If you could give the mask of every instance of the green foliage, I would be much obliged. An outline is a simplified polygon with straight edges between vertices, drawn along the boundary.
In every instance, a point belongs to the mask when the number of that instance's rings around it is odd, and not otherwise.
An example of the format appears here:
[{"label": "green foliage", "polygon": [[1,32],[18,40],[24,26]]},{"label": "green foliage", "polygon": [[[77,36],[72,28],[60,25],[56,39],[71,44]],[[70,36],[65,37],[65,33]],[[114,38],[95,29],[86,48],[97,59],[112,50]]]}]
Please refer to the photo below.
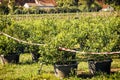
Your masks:
[{"label": "green foliage", "polygon": [[67,1],[61,0],[57,0],[57,3],[59,7],[66,6],[66,7],[70,7],[72,4],[73,0],[65,0]]},{"label": "green foliage", "polygon": [[[18,24],[14,24],[14,23],[11,19],[6,16],[7,17],[2,17],[1,20],[2,24],[1,22],[0,27],[1,31],[0,32],[4,32],[10,35],[11,36],[15,36],[13,37],[24,39],[29,36],[27,32],[28,31],[23,30],[23,27]],[[11,54],[18,54],[23,52],[24,50],[24,44],[18,42],[13,40],[14,39],[9,38],[5,36],[1,35],[0,38],[0,54],[8,55]]]},{"label": "green foliage", "polygon": [[10,18],[6,16],[0,16],[0,31],[4,30],[5,29],[12,24],[12,23]]},{"label": "green foliage", "polygon": [[[81,20],[65,20],[61,22],[60,27],[59,25],[59,21],[58,20],[58,24],[56,20],[57,25],[59,28],[54,28],[57,34],[54,35],[53,33],[50,37],[50,39],[48,35],[45,43],[48,45],[41,47],[40,45],[40,53],[41,53],[43,57],[42,57],[44,61],[51,62],[51,61],[55,62],[61,60],[65,60],[64,56],[63,58],[64,53],[63,52],[59,52],[57,49],[59,46],[69,48],[74,49],[77,44],[80,44],[80,49],[81,51],[98,52],[106,52],[115,51],[114,46],[117,46],[119,40],[119,36],[120,36],[115,30],[115,28],[116,26],[118,30],[119,29],[118,26],[117,27],[115,23],[114,25],[114,19],[119,25],[119,19],[117,18],[112,17],[108,19],[107,17],[107,19],[99,17],[94,18],[88,17]],[[53,20],[53,24],[55,24],[54,22]],[[49,33],[48,31],[47,36]],[[111,21],[112,19],[113,21],[113,22]],[[53,36],[55,37],[52,37]]]},{"label": "green foliage", "polygon": [[0,5],[0,14],[9,14],[9,9],[7,3],[8,5],[8,0],[3,0]]},{"label": "green foliage", "polygon": [[15,0],[9,0],[8,6],[10,11],[9,13],[12,14],[13,14],[13,13],[15,9]]},{"label": "green foliage", "polygon": [[11,54],[17,54],[21,53],[22,50],[22,46],[18,43],[4,36],[0,36],[0,54],[8,55]]},{"label": "green foliage", "polygon": [[119,0],[105,0],[105,2],[109,4],[120,5],[120,4]]},{"label": "green foliage", "polygon": [[[94,17],[88,16],[81,16],[77,19],[71,19],[67,18],[63,19],[51,18],[44,18],[37,20],[31,20],[15,21],[10,24],[12,25],[7,25],[7,27],[1,30],[10,35],[16,38],[24,40],[29,42],[30,43],[35,43],[46,44],[43,46],[44,45],[39,46],[35,46],[31,45],[31,46],[24,44],[24,45],[22,48],[26,49],[27,52],[39,52],[42,57],[39,59],[47,63],[51,63],[52,64],[58,61],[68,61],[72,59],[70,58],[66,59],[64,56],[65,52],[59,51],[58,52],[58,47],[63,47],[73,49],[78,48],[79,51],[92,52],[104,52],[119,51],[120,47],[120,21],[119,16],[112,16],[108,17],[98,16]],[[1,42],[0,44],[2,44],[3,40],[1,38]],[[20,45],[19,43],[18,46]]]}]

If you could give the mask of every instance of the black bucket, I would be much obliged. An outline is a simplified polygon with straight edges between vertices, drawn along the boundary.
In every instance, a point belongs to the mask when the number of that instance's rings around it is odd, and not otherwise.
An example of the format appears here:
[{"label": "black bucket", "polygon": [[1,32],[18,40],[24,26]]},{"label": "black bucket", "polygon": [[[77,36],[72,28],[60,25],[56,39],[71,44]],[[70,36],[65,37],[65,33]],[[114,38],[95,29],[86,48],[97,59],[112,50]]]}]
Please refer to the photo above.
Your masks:
[{"label": "black bucket", "polygon": [[78,64],[77,62],[70,64],[66,64],[62,65],[56,64],[54,65],[55,75],[58,77],[63,78],[67,77],[71,75],[75,75],[76,73],[77,68]]},{"label": "black bucket", "polygon": [[98,61],[92,60],[88,60],[88,64],[90,73],[94,75],[99,72],[101,72],[105,73],[110,74],[110,71],[112,59],[107,59],[109,60]]},{"label": "black bucket", "polygon": [[32,55],[32,61],[34,62],[38,62],[39,60],[40,54],[36,53],[31,53]]},{"label": "black bucket", "polygon": [[19,56],[21,55],[17,54],[11,54],[9,55],[1,55],[1,59],[3,63],[3,64],[8,63],[18,63],[19,61]]}]

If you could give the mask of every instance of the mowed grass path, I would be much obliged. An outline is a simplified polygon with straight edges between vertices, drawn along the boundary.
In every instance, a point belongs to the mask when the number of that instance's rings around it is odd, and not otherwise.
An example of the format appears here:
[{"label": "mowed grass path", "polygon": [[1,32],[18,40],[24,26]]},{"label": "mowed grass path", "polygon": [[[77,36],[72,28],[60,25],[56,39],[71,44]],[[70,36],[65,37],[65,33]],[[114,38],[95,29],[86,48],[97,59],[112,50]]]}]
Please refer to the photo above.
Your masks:
[{"label": "mowed grass path", "polygon": [[[42,69],[41,74],[38,74],[38,71],[40,67],[40,63],[39,62],[37,63],[32,63],[31,56],[30,54],[21,54],[20,57],[20,62],[17,64],[13,64],[1,65],[0,63],[0,80],[61,80],[54,75],[54,70],[52,65],[44,65]],[[120,80],[120,59],[113,59],[112,65],[112,69],[111,70],[115,72],[110,74],[111,75],[103,74],[102,74],[94,76],[90,76],[90,74],[88,70],[88,66],[87,62],[79,62],[78,69],[78,75],[80,76],[68,77],[70,78],[65,78],[65,80]]]}]

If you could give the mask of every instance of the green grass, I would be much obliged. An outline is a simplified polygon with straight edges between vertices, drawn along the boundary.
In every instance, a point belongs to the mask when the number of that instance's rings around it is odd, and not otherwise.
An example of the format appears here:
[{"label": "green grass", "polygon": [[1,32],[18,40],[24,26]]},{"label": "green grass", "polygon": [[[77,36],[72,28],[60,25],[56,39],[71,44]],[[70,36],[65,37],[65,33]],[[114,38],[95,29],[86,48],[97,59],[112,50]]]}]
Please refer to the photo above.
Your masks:
[{"label": "green grass", "polygon": [[[41,74],[38,74],[38,71],[40,67],[40,63],[32,63],[31,56],[30,54],[21,54],[20,58],[20,62],[17,64],[8,64],[4,65],[0,64],[0,80],[61,80],[54,75],[54,70],[52,65],[44,65],[42,69]],[[64,79],[67,80],[119,80],[120,78],[120,70],[115,71],[117,72],[110,74],[112,75],[102,74],[94,76],[91,76],[89,75],[88,66],[87,62],[79,62],[78,69],[78,71],[79,77],[75,76],[76,77],[71,77]],[[112,63],[112,66],[111,67],[115,69],[115,68],[119,68],[120,69],[120,63],[119,59],[114,59]]]}]

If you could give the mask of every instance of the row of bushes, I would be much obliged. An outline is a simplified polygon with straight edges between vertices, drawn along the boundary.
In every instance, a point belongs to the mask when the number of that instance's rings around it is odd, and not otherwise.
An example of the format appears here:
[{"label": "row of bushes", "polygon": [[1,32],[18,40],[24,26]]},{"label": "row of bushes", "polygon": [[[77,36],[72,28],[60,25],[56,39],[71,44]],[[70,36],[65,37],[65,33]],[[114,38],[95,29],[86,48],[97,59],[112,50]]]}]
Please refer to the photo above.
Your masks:
[{"label": "row of bushes", "polygon": [[37,8],[36,10],[36,8],[22,9],[16,9],[14,12],[14,14],[37,14],[50,13],[66,13],[67,12],[72,13],[77,12],[81,12],[81,10],[76,7],[62,7],[64,8],[56,7],[58,8],[47,9],[43,9]]},{"label": "row of bushes", "polygon": [[[82,16],[78,19],[71,19],[73,20],[65,19],[56,19],[58,18],[50,19],[42,19],[38,20],[26,21],[27,20],[16,22],[18,21],[3,20],[6,18],[2,18],[1,21],[0,30],[16,38],[24,40],[29,42],[30,43],[37,43],[44,44],[44,47],[43,45],[39,46],[30,45],[22,43],[19,43],[9,38],[7,38],[4,36],[0,36],[0,54],[3,54],[3,51],[5,54],[5,52],[9,54],[9,49],[12,52],[19,50],[22,52],[38,52],[44,57],[41,57],[41,60],[48,62],[48,63],[58,61],[58,60],[64,58],[60,55],[62,55],[62,52],[59,52],[57,48],[60,47],[70,48],[73,49],[77,48],[79,51],[94,52],[118,51],[120,48],[120,21],[119,17],[114,17],[116,16],[110,17],[99,17],[101,16],[95,17],[88,17]],[[21,50],[19,49],[17,48],[21,48]],[[22,45],[22,49],[21,47]]]},{"label": "row of bushes", "polygon": [[36,14],[49,13],[70,13],[83,12],[93,12],[98,11],[102,8],[99,6],[94,5],[96,6],[88,8],[84,6],[76,7],[77,6],[66,7],[56,7],[52,9],[45,9],[35,8],[23,9],[19,9],[19,8],[14,11],[14,14],[28,14],[26,13],[32,14]]}]

